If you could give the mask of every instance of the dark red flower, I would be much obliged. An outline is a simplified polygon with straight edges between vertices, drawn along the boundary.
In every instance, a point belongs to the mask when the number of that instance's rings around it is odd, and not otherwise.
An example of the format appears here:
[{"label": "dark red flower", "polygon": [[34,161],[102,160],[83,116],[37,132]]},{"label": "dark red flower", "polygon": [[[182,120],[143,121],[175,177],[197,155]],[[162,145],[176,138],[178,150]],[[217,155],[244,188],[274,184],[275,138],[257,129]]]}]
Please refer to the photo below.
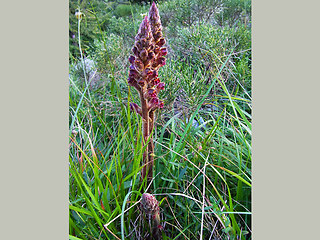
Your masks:
[{"label": "dark red flower", "polygon": [[157,64],[163,66],[166,64],[166,59],[163,57],[161,57],[157,59]]},{"label": "dark red flower", "polygon": [[167,48],[162,48],[161,47],[160,52],[162,56],[166,56],[167,54]]},{"label": "dark red flower", "polygon": [[148,97],[151,98],[156,98],[157,96],[157,91],[155,89],[151,88],[149,88],[148,91]]},{"label": "dark red flower", "polygon": [[158,106],[161,110],[164,106],[164,105],[163,101],[159,101]]},{"label": "dark red flower", "polygon": [[139,53],[137,47],[133,47],[132,52],[136,55],[134,56],[139,56]]},{"label": "dark red flower", "polygon": [[134,63],[135,67],[140,71],[142,71],[144,67],[144,64],[142,63],[143,62],[138,59],[136,59]]},{"label": "dark red flower", "polygon": [[157,85],[157,89],[162,90],[164,89],[165,85],[165,83],[161,82]]},{"label": "dark red flower", "polygon": [[140,86],[144,86],[145,85],[145,81],[141,79],[140,78],[137,82]]},{"label": "dark red flower", "polygon": [[166,42],[164,38],[162,38],[158,41],[160,42],[157,42],[157,45],[160,47],[162,47],[165,43]]},{"label": "dark red flower", "polygon": [[151,50],[148,54],[148,58],[147,59],[148,61],[152,60],[155,56],[154,52],[152,51]]},{"label": "dark red flower", "polygon": [[135,57],[131,55],[128,60],[129,60],[129,61],[133,66],[135,59]]},{"label": "dark red flower", "polygon": [[152,74],[152,78],[157,78],[158,76],[158,71],[154,70]]},{"label": "dark red flower", "polygon": [[146,68],[145,71],[146,75],[150,75],[149,76],[153,74],[153,72],[150,68]]},{"label": "dark red flower", "polygon": [[153,86],[155,86],[160,83],[160,79],[158,78],[154,79],[152,82]]},{"label": "dark red flower", "polygon": [[138,78],[139,74],[135,69],[130,67],[129,73],[129,77]]}]

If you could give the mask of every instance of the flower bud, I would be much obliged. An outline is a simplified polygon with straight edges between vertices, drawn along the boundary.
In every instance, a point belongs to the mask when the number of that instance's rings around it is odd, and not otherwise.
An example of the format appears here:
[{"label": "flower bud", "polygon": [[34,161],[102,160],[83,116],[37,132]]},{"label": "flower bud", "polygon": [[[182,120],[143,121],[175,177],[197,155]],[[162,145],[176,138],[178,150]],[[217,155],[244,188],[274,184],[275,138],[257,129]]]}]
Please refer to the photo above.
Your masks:
[{"label": "flower bud", "polygon": [[163,57],[161,57],[157,59],[157,65],[164,66],[166,63],[166,59]]},{"label": "flower bud", "polygon": [[159,208],[159,204],[155,197],[152,195],[148,193],[143,193],[141,199],[141,206],[145,213],[149,215],[153,215],[157,213],[159,213],[160,209]]},{"label": "flower bud", "polygon": [[158,32],[157,32],[153,35],[155,39],[158,39],[162,37],[162,33],[158,30]]},{"label": "flower bud", "polygon": [[149,76],[153,74],[153,73],[150,68],[146,68],[145,70],[145,74]]},{"label": "flower bud", "polygon": [[148,52],[144,49],[139,53],[141,54],[139,54],[142,61],[146,61],[147,60]]},{"label": "flower bud", "polygon": [[139,85],[143,87],[145,85],[145,81],[144,80],[140,78],[137,82]]},{"label": "flower bud", "polygon": [[164,106],[164,105],[163,101],[160,100],[158,104],[158,106],[161,110]]},{"label": "flower bud", "polygon": [[164,89],[165,85],[165,83],[161,82],[157,85],[157,89],[162,90]]},{"label": "flower bud", "polygon": [[129,72],[129,77],[131,77],[135,78],[135,79],[139,77],[139,74],[131,64]]},{"label": "flower bud", "polygon": [[158,85],[160,83],[160,79],[158,78],[157,78],[153,80],[152,83],[154,86]]},{"label": "flower bud", "polygon": [[155,89],[149,88],[147,92],[148,92],[148,97],[153,99],[154,98],[158,97],[157,96],[157,91]]},{"label": "flower bud", "polygon": [[134,56],[139,56],[139,53],[137,47],[133,47],[132,52],[136,55]]},{"label": "flower bud", "polygon": [[154,49],[154,53],[157,54],[160,52],[160,48],[157,44]]},{"label": "flower bud", "polygon": [[166,56],[167,54],[167,48],[162,48],[161,47],[160,52],[162,56]]},{"label": "flower bud", "polygon": [[128,85],[131,86],[135,87],[137,90],[140,90],[140,87],[137,82],[133,77],[129,76],[128,81]]},{"label": "flower bud", "polygon": [[148,59],[149,61],[153,59],[155,56],[154,52],[152,51],[150,51],[148,55],[147,61]]},{"label": "flower bud", "polygon": [[158,105],[159,101],[159,100],[156,96],[155,98],[151,98],[150,103],[150,104],[152,107],[156,107]]},{"label": "flower bud", "polygon": [[133,66],[135,59],[135,57],[131,55],[128,60],[129,60],[129,61]]},{"label": "flower bud", "polygon": [[161,47],[165,44],[165,39],[163,38],[161,38],[157,43],[158,46]]},{"label": "flower bud", "polygon": [[142,63],[143,62],[138,59],[136,59],[134,63],[135,67],[140,71],[142,71],[144,67],[144,64]]},{"label": "flower bud", "polygon": [[158,77],[158,73],[155,69],[152,74],[152,78],[157,78]]},{"label": "flower bud", "polygon": [[77,11],[75,14],[75,15],[77,19],[81,19],[83,14],[81,13],[83,12]]}]

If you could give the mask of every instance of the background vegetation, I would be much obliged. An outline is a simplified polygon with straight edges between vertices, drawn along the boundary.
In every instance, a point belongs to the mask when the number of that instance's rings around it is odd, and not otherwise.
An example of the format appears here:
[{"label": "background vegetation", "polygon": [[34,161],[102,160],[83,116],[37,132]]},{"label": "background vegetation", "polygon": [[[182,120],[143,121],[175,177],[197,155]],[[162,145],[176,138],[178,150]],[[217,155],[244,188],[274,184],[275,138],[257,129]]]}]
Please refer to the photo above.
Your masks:
[{"label": "background vegetation", "polygon": [[[159,70],[159,78],[167,84],[160,97],[165,103],[165,108],[158,112],[155,133],[155,177],[152,183],[153,192],[160,203],[164,239],[251,239],[251,0],[168,0],[157,2],[159,9],[168,50],[167,64]],[[128,87],[127,82],[129,64],[128,60],[139,25],[150,7],[150,2],[136,1],[70,0],[69,34],[70,54],[69,94],[70,116],[69,193],[70,239],[145,239],[143,235],[149,231],[148,221],[139,209],[140,192],[142,185],[140,181],[141,143],[141,121],[126,105],[128,101],[139,103],[137,93]],[[75,16],[75,12],[79,10],[84,14],[80,22]]]}]

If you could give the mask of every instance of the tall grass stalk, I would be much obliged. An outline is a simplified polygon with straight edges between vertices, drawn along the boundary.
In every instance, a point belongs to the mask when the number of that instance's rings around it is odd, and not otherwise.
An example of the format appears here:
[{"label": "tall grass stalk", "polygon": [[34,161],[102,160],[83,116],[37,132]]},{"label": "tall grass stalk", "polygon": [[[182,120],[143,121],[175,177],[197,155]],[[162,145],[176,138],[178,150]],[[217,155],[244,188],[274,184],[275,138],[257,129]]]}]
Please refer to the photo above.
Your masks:
[{"label": "tall grass stalk", "polygon": [[[90,82],[87,80],[85,64],[81,46],[80,27],[82,18],[82,14],[80,10],[80,8],[77,13],[78,23],[78,43],[80,55],[80,59],[81,61],[84,78],[86,85],[86,87],[83,93],[76,109],[73,116],[72,121],[70,125],[69,132],[69,136],[72,133],[75,121],[77,117],[77,114],[79,110],[82,103],[84,97],[90,85]],[[89,99],[90,98],[90,94],[88,91],[89,95]],[[93,78],[92,76],[91,80]]]}]

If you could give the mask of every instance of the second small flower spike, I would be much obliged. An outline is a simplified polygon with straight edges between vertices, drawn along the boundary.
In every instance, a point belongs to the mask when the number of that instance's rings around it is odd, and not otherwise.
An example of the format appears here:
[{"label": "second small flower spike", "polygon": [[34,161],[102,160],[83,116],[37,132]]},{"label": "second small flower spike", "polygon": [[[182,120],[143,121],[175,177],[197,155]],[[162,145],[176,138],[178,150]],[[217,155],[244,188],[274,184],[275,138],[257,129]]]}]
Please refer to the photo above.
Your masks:
[{"label": "second small flower spike", "polygon": [[158,202],[154,196],[148,193],[143,193],[142,195],[141,202],[141,206],[145,213],[149,215],[153,215],[158,212],[159,212],[159,204]]},{"label": "second small flower spike", "polygon": [[163,230],[163,228],[160,223],[160,212],[159,203],[154,196],[148,193],[143,193],[141,199],[141,205],[142,209],[146,214],[150,216],[153,222],[154,229],[157,231],[155,232]]}]

